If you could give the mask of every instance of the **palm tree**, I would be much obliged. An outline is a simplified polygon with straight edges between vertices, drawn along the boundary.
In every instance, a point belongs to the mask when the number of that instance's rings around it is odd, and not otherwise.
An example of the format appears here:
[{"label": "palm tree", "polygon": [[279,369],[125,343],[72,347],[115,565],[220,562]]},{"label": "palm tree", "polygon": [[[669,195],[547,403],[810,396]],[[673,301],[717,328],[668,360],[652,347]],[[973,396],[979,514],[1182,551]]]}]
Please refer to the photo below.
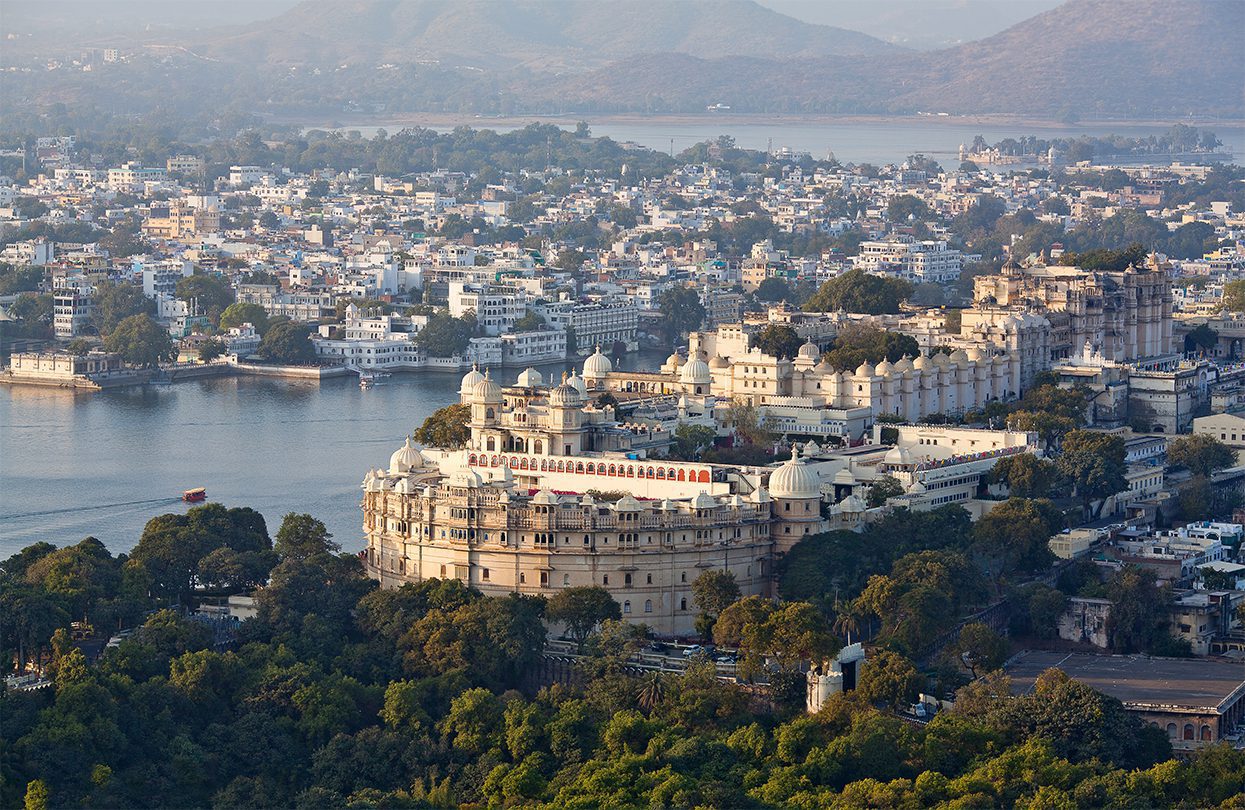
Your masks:
[{"label": "palm tree", "polygon": [[637,696],[637,704],[646,711],[650,712],[660,704],[664,696],[665,690],[665,680],[660,672],[651,672],[643,681]]},{"label": "palm tree", "polygon": [[836,600],[834,608],[836,615],[832,630],[837,635],[846,637],[847,644],[851,645],[853,634],[859,634],[860,630],[859,618],[852,611],[851,603],[844,603]]}]

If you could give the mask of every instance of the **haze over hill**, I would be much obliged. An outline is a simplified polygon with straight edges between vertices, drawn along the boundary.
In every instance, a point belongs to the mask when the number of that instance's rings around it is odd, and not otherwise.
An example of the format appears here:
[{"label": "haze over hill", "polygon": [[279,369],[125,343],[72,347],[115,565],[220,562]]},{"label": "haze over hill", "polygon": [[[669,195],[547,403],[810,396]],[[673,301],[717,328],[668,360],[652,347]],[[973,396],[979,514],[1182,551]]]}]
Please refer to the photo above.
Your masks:
[{"label": "haze over hill", "polygon": [[[719,103],[737,112],[1009,114],[1050,117],[1245,117],[1245,54],[1228,32],[1245,30],[1245,3],[1210,0],[1073,0],[979,41],[937,51],[909,51],[855,31],[804,22],[750,0],[578,2],[574,0],[308,0],[263,21],[178,32],[159,27],[124,36],[102,24],[84,48],[121,47],[122,62],[99,66],[89,50],[68,51],[73,61],[48,71],[46,49],[70,46],[25,33],[6,42],[0,85],[20,115],[36,113],[55,103],[101,108],[120,113],[144,113],[156,108],[189,116],[216,109],[290,117],[431,112],[510,114],[621,112],[699,112]],[[42,48],[37,58],[23,49]]]},{"label": "haze over hill", "polygon": [[440,60],[492,66],[557,64],[574,69],[647,53],[681,53],[706,58],[757,53],[791,58],[887,53],[896,49],[868,35],[828,26],[804,23],[747,0],[613,0],[607,4],[574,0],[348,0],[332,3],[306,0],[278,17],[230,35],[205,39],[204,52],[216,56],[284,63],[321,65],[365,61],[372,64]]}]

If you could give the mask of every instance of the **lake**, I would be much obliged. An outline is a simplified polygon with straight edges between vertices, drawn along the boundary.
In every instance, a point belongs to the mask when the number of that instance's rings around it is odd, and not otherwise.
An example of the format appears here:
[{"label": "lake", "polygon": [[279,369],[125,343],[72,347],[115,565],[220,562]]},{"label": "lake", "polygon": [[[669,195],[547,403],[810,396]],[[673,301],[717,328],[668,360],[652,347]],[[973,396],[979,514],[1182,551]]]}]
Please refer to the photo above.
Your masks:
[{"label": "lake", "polygon": [[[759,150],[789,148],[823,160],[831,151],[841,163],[899,163],[911,154],[920,152],[935,158],[948,167],[958,165],[957,155],[959,144],[970,144],[979,133],[990,143],[1030,135],[1044,138],[1118,135],[1137,138],[1163,135],[1171,125],[1097,122],[1067,125],[982,118],[919,116],[888,118],[858,118],[706,115],[661,117],[622,116],[594,118],[586,115],[593,135],[637,143],[652,149],[674,153],[724,134],[733,137],[739,146]],[[333,129],[358,130],[369,138],[381,127],[392,133],[408,126],[424,126],[439,131],[449,131],[456,124],[505,132],[527,125],[528,119],[465,118],[451,123],[445,116],[411,116],[388,122],[370,121],[361,125],[337,124]],[[1214,132],[1239,162],[1245,157],[1245,123],[1231,122],[1199,125]],[[569,118],[540,118],[571,130],[576,122]]]},{"label": "lake", "polygon": [[[362,549],[360,483],[367,469],[387,466],[390,455],[433,410],[457,401],[460,374],[422,373],[395,375],[384,384],[362,391],[352,377],[315,383],[254,377],[220,378],[163,386],[80,393],[50,388],[0,386],[0,560],[39,540],[67,546],[93,534],[115,553],[132,549],[150,517],[190,508],[178,499],[184,489],[205,486],[210,501],[260,510],[274,535],[285,512],[306,512],[323,521],[345,550]],[[621,366],[654,368],[665,358],[644,352],[624,359]],[[517,369],[497,373],[502,384],[513,382]],[[547,379],[567,366],[542,367]]]}]

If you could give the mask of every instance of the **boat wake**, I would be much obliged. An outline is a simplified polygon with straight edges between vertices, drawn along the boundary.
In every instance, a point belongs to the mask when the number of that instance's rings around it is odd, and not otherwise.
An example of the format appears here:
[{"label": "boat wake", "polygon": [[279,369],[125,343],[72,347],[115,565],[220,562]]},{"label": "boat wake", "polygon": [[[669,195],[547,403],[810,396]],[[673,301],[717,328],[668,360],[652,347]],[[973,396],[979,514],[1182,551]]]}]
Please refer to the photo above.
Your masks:
[{"label": "boat wake", "polygon": [[141,506],[164,503],[178,503],[182,499],[177,497],[171,498],[166,497],[152,499],[88,506],[77,506],[68,508],[13,514],[0,514],[0,522],[20,519],[53,515],[92,510],[110,509],[128,506]]}]

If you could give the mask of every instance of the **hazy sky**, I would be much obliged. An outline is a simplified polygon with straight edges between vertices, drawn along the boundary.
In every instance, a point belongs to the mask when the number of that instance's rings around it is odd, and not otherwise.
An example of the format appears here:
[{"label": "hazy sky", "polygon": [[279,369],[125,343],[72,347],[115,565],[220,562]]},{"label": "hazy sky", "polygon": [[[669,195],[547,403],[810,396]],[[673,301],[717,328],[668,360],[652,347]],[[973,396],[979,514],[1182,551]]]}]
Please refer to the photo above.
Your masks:
[{"label": "hazy sky", "polygon": [[[763,5],[805,21],[861,31],[882,39],[917,48],[935,48],[989,36],[1029,17],[1059,5],[1062,0],[756,0]],[[70,30],[85,27],[98,33],[135,28],[141,21],[163,27],[203,27],[225,24],[241,24],[274,16],[298,3],[293,0],[0,0],[8,25],[0,18],[0,30],[22,26],[23,18],[39,20],[44,28]],[[611,2],[607,0],[580,0],[584,2]]]}]

